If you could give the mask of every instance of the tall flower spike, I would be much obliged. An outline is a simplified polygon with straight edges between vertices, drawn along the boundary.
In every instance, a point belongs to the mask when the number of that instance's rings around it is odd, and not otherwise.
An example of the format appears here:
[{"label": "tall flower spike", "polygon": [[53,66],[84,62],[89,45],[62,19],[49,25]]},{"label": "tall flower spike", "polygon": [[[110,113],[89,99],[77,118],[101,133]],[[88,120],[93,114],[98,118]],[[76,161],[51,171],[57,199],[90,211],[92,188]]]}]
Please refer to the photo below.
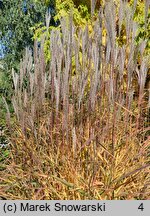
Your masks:
[{"label": "tall flower spike", "polygon": [[120,0],[119,14],[119,36],[121,31],[121,30],[124,17],[124,12],[125,4],[123,0]]},{"label": "tall flower spike", "polygon": [[95,9],[95,5],[96,7],[97,0],[91,0],[91,15],[93,16]]},{"label": "tall flower spike", "polygon": [[14,86],[15,87],[15,91],[17,94],[18,83],[19,77],[17,73],[16,74],[13,68],[12,69],[12,74]]},{"label": "tall flower spike", "polygon": [[46,16],[46,24],[47,32],[50,24],[51,16],[51,15],[49,11],[47,11]]},{"label": "tall flower spike", "polygon": [[150,0],[145,0],[145,27],[146,27],[148,22],[150,22],[146,19],[148,19],[148,11],[150,8]]}]

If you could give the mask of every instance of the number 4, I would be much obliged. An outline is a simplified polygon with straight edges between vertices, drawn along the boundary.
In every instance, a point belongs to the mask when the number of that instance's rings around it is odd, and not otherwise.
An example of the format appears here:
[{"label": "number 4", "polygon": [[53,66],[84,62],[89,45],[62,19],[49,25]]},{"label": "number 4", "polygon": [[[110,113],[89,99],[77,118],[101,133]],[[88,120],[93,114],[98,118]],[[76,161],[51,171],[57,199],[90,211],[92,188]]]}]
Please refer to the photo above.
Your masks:
[{"label": "number 4", "polygon": [[138,208],[139,210],[143,211],[144,209],[143,203],[141,203]]}]

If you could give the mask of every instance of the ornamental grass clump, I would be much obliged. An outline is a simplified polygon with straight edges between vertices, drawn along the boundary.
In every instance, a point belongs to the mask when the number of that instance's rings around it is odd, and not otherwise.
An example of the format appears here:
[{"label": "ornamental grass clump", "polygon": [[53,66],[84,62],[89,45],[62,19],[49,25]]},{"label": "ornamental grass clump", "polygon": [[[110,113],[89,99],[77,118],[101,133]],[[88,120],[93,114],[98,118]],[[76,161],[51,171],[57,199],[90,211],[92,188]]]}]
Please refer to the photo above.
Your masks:
[{"label": "ornamental grass clump", "polygon": [[[143,41],[139,47],[135,42],[137,25],[134,23],[132,14],[135,7],[129,9],[127,3],[121,1],[119,12],[119,33],[115,30],[118,28],[116,20],[117,9],[114,3],[107,3],[104,10],[101,8],[91,34],[88,25],[83,29],[78,28],[74,25],[71,14],[68,19],[62,18],[60,28],[51,30],[50,43],[50,50],[51,56],[49,64],[46,64],[44,53],[44,42],[46,38],[42,37],[40,45],[35,41],[33,58],[31,51],[27,48],[24,57],[21,61],[19,75],[12,70],[14,85],[14,93],[12,98],[16,119],[11,136],[11,147],[10,160],[0,178],[1,189],[0,196],[10,199],[116,199],[148,199],[150,195],[150,168],[149,149],[150,145],[149,104],[145,96],[146,91],[145,86],[149,68],[149,56],[144,55],[145,46]],[[126,39],[121,46],[118,42],[118,35],[121,31],[123,24],[126,30]]]}]

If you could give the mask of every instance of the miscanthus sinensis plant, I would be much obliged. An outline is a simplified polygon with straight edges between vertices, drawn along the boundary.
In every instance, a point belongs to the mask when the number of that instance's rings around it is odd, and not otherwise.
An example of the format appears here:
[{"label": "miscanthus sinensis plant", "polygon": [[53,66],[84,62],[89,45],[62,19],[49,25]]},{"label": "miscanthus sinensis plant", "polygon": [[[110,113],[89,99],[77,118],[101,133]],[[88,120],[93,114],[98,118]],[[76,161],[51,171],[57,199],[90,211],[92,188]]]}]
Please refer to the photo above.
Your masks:
[{"label": "miscanthus sinensis plant", "polygon": [[[14,85],[14,93],[12,100],[16,118],[16,122],[13,126],[11,137],[11,149],[10,162],[6,164],[6,169],[2,174],[0,180],[3,185],[0,195],[8,199],[148,199],[150,195],[150,175],[149,171],[150,161],[149,156],[150,136],[148,92],[145,88],[149,71],[150,56],[144,54],[145,41],[141,41],[141,45],[136,45],[135,39],[138,26],[133,19],[133,12],[134,8],[128,7],[127,3],[121,1],[119,16],[115,4],[111,1],[106,4],[104,9],[100,9],[97,19],[94,24],[93,33],[89,32],[88,25],[84,28],[76,28],[71,16],[67,19],[62,17],[60,29],[52,29],[50,39],[50,50],[51,56],[50,63],[46,65],[44,53],[44,42],[46,38],[42,38],[40,45],[35,40],[34,56],[27,47],[24,57],[21,61],[19,75],[12,70]],[[121,29],[125,25],[126,35],[125,42],[120,46],[117,41],[118,33],[117,28]],[[117,17],[120,22],[115,22]]]}]

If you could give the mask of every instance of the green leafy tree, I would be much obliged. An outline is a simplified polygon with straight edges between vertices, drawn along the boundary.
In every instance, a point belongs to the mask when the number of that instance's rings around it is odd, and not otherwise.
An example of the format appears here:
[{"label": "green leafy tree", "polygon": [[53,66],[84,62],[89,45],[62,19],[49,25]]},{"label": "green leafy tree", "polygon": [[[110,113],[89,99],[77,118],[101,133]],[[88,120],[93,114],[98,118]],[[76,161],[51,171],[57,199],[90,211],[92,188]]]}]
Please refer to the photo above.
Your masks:
[{"label": "green leafy tree", "polygon": [[41,1],[37,3],[35,1],[31,0],[4,0],[2,1],[3,5],[0,9],[0,40],[1,42],[4,46],[4,56],[5,60],[11,69],[11,67],[16,67],[22,55],[23,51],[26,46],[31,47],[33,46],[33,42],[32,38],[33,36],[33,32],[29,29],[37,23],[42,22],[44,23],[46,10],[47,8],[43,1]]}]

